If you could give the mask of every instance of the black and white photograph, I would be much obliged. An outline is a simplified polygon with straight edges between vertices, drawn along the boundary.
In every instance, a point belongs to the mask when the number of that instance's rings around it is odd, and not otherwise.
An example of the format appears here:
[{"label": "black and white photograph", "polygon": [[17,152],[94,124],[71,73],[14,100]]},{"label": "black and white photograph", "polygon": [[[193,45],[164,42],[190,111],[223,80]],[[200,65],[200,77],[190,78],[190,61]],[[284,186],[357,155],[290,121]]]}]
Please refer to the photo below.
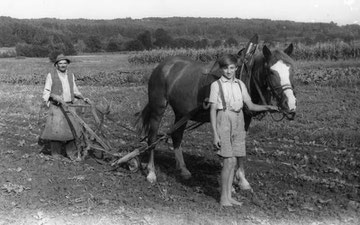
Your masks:
[{"label": "black and white photograph", "polygon": [[0,225],[296,225],[360,225],[360,0],[355,0],[222,0],[108,0],[96,1],[74,0],[0,0]]}]

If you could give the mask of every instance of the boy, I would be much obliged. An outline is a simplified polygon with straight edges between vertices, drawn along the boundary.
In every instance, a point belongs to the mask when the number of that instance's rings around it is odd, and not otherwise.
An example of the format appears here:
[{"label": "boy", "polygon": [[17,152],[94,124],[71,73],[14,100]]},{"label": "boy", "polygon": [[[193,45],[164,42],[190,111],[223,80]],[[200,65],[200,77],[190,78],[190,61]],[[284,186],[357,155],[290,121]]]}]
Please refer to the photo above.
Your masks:
[{"label": "boy", "polygon": [[214,138],[213,143],[215,147],[219,150],[218,153],[223,159],[223,167],[221,173],[221,193],[220,202],[221,206],[225,206],[242,205],[242,203],[232,198],[231,194],[232,186],[237,159],[240,163],[240,177],[240,183],[246,186],[250,186],[247,181],[244,174],[243,163],[246,155],[245,142],[246,133],[244,127],[244,119],[242,110],[244,102],[250,110],[255,111],[277,110],[277,106],[263,105],[258,105],[253,103],[249,95],[245,84],[240,80],[235,78],[235,73],[237,69],[237,57],[233,55],[229,54],[219,59],[218,63],[222,72],[222,77],[211,84],[211,88],[209,101],[211,105],[210,108],[210,120]]}]

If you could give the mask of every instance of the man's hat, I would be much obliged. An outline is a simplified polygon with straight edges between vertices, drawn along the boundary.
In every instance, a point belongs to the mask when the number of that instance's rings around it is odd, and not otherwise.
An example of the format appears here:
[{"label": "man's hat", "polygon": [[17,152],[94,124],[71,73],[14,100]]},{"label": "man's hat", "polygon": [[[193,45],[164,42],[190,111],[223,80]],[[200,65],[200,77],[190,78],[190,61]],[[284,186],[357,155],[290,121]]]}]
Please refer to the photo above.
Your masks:
[{"label": "man's hat", "polygon": [[59,61],[64,60],[65,60],[69,63],[67,64],[70,64],[71,60],[67,57],[62,54],[61,54],[59,55],[58,55],[54,63],[54,67]]}]

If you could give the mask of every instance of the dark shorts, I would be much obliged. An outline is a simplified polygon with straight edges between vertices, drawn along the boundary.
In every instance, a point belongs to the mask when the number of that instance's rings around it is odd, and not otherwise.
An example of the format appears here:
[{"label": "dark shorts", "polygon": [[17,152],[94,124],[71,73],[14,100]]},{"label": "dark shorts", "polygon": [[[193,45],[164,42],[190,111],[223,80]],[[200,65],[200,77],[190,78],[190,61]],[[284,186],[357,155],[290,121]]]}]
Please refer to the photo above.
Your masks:
[{"label": "dark shorts", "polygon": [[246,156],[246,152],[245,141],[246,134],[244,126],[244,122],[243,111],[235,112],[227,110],[221,110],[217,112],[217,131],[220,137],[221,149],[216,153],[223,157],[241,157]]}]

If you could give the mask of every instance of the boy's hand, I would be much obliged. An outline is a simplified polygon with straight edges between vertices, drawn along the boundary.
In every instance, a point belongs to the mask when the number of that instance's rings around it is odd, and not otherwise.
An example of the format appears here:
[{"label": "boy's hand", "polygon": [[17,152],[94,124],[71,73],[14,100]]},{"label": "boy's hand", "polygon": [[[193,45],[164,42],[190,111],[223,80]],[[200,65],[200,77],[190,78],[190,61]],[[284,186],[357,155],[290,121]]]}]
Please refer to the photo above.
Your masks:
[{"label": "boy's hand", "polygon": [[279,112],[279,108],[277,106],[269,105],[268,106],[268,111],[273,112]]},{"label": "boy's hand", "polygon": [[217,150],[221,148],[220,140],[218,136],[217,135],[214,137],[214,141],[213,144],[216,149]]}]

